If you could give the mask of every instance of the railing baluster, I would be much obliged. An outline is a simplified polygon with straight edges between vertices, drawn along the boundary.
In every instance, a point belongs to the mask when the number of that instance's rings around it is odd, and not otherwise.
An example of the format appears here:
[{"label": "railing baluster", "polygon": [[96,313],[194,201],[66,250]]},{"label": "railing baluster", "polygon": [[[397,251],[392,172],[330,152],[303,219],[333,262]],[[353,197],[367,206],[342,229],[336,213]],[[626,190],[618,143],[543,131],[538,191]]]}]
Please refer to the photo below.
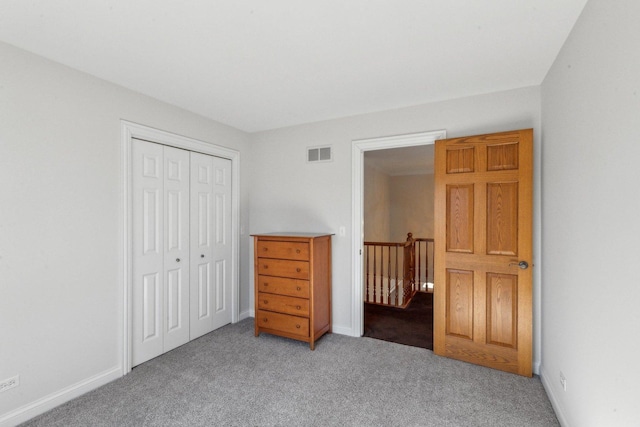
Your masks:
[{"label": "railing baluster", "polygon": [[370,247],[367,245],[365,245],[366,265],[365,263],[366,269],[366,278],[365,285],[366,283],[365,295],[366,293],[365,300],[366,302],[370,302],[370,290],[369,288],[370,284],[369,259]]},{"label": "railing baluster", "polygon": [[[417,281],[416,279],[417,285],[418,290],[420,290],[421,284],[421,261],[420,263],[421,255],[421,248],[422,246],[420,241],[419,240],[417,246],[418,254],[416,258],[418,260],[417,267]],[[414,284],[414,291],[416,286]]]},{"label": "railing baluster", "polygon": [[378,247],[374,246],[373,261],[373,290],[372,288],[373,296],[373,303],[377,302],[376,287],[376,268],[377,252],[377,248]]}]

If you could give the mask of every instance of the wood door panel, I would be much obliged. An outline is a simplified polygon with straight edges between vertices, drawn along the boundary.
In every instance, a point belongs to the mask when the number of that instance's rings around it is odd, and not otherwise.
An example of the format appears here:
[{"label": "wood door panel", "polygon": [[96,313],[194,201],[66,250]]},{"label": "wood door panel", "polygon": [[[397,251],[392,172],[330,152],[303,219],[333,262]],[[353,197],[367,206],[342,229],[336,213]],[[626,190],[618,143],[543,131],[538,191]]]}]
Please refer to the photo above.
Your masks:
[{"label": "wood door panel", "polygon": [[486,198],[487,214],[487,246],[486,253],[494,255],[504,255],[517,256],[518,214],[518,182],[496,182],[487,184]]},{"label": "wood door panel", "polygon": [[446,157],[446,170],[448,174],[474,172],[474,165],[475,151],[474,147],[454,147],[447,150]]},{"label": "wood door panel", "polygon": [[487,287],[487,343],[517,349],[517,320],[518,316],[517,309],[517,288],[518,280],[517,275],[510,275],[491,273],[487,273],[486,283]]},{"label": "wood door panel", "polygon": [[511,142],[506,144],[488,145],[487,148],[487,170],[491,171],[518,169],[519,165],[518,158],[518,142]]},{"label": "wood door panel", "polygon": [[452,270],[447,270],[446,296],[447,300],[447,320],[446,331],[447,335],[452,335],[472,340],[473,338],[473,326],[474,308],[473,304],[474,284],[472,271]]},{"label": "wood door panel", "polygon": [[518,269],[518,261],[525,261],[532,266],[533,134],[532,129],[435,141],[435,219],[434,353],[526,376],[532,376],[532,321],[532,269]]},{"label": "wood door panel", "polygon": [[465,340],[458,337],[449,337],[445,346],[445,351],[442,355],[464,361],[470,363],[489,367],[516,374],[520,374],[519,370],[518,361],[513,356],[513,350],[507,348],[477,343],[473,341]]},{"label": "wood door panel", "polygon": [[457,185],[447,186],[447,206],[446,210],[447,214],[446,220],[447,234],[447,252],[454,252],[473,253],[474,249],[474,184],[468,185]]}]

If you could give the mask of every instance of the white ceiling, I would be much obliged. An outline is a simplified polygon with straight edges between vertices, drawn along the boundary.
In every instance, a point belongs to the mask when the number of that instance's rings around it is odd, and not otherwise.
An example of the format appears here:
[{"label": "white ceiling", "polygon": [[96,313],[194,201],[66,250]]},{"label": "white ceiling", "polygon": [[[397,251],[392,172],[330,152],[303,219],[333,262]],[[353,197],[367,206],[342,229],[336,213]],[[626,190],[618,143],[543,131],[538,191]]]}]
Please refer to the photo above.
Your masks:
[{"label": "white ceiling", "polygon": [[181,0],[0,0],[0,40],[99,77],[232,126],[250,132],[533,85],[541,83],[587,0]]}]

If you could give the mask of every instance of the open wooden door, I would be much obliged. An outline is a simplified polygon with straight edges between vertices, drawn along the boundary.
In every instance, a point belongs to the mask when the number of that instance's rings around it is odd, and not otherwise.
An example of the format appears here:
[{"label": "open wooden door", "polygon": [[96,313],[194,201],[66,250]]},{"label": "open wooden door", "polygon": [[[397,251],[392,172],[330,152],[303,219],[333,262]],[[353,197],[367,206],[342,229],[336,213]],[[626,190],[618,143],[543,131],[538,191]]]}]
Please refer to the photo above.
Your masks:
[{"label": "open wooden door", "polygon": [[533,131],[523,130],[435,141],[435,261],[434,312],[434,350],[435,354],[526,376],[532,375],[532,195]]}]

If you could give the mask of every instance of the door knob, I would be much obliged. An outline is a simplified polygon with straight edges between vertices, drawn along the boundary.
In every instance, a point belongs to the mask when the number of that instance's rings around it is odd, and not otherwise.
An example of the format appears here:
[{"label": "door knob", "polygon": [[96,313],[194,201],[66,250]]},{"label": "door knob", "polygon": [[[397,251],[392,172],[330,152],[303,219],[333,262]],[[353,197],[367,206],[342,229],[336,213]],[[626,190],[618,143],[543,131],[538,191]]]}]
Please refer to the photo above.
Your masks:
[{"label": "door knob", "polygon": [[203,254],[201,254],[201,258],[204,258],[206,256]]},{"label": "door knob", "polygon": [[520,261],[517,263],[515,262],[509,263],[509,266],[513,266],[517,265],[519,268],[524,270],[528,268],[529,266],[528,262],[524,261]]},{"label": "door knob", "polygon": [[180,258],[176,258],[176,262],[180,262],[181,261]]}]

